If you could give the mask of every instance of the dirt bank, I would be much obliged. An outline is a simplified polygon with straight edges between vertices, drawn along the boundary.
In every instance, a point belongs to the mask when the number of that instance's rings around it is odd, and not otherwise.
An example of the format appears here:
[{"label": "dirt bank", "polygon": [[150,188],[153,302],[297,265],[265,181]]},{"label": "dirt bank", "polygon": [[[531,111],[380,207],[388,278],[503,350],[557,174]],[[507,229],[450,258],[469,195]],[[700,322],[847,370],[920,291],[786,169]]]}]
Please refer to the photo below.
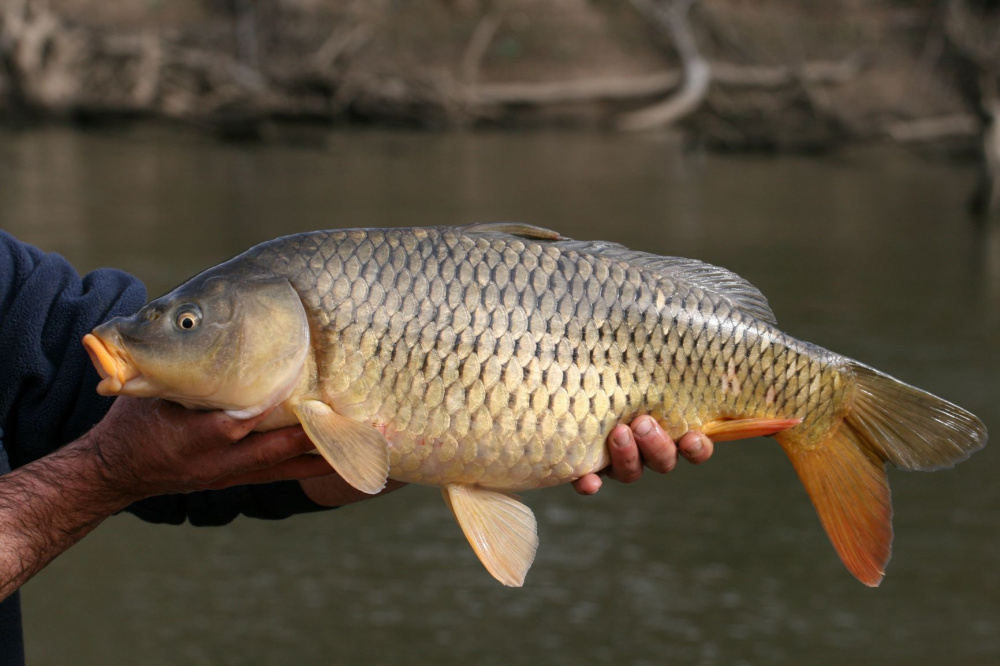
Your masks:
[{"label": "dirt bank", "polygon": [[0,11],[0,115],[9,121],[51,118],[94,120],[157,117],[197,123],[231,135],[259,136],[274,122],[377,123],[425,127],[483,127],[578,126],[624,130],[675,125],[702,144],[723,149],[825,150],[843,142],[886,138],[959,150],[977,147],[984,125],[974,54],[956,46],[949,14],[956,6],[974,19],[963,35],[980,27],[979,15],[991,15],[990,2],[743,0],[634,0],[630,3],[607,0],[394,0],[116,0],[8,0]]}]

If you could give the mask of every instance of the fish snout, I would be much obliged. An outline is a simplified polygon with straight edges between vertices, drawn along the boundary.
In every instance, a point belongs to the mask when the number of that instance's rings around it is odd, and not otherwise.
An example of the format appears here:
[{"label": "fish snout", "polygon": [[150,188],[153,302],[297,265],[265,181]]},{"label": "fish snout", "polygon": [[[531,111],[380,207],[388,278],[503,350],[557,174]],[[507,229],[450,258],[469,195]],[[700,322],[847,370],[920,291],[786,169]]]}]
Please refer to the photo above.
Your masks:
[{"label": "fish snout", "polygon": [[100,395],[111,396],[120,394],[124,385],[130,380],[141,374],[123,351],[120,344],[113,342],[119,337],[113,332],[107,330],[107,324],[94,328],[94,332],[85,335],[82,342],[102,380],[97,387],[97,391]]}]

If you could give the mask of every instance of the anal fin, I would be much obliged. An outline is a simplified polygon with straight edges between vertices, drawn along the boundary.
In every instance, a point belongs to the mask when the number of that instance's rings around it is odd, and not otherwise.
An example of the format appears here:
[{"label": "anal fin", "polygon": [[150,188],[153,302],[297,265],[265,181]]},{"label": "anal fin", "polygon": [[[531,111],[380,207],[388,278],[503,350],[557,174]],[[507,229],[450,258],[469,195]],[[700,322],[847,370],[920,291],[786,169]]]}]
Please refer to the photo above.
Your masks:
[{"label": "anal fin", "polygon": [[871,587],[879,586],[890,556],[893,535],[891,497],[883,461],[864,449],[855,439],[855,432],[845,423],[817,446],[805,447],[796,444],[793,439],[779,435],[778,439],[794,466],[813,503],[828,536],[844,564],[857,579]]},{"label": "anal fin", "polygon": [[293,410],[309,438],[331,466],[352,486],[366,493],[376,494],[386,486],[389,470],[389,456],[388,443],[383,435],[372,426],[356,422],[337,413],[327,404],[318,400],[307,400],[293,406]]},{"label": "anal fin", "polygon": [[531,510],[511,495],[472,486],[452,484],[441,488],[444,498],[476,554],[489,573],[506,586],[521,587],[534,559],[538,544],[536,520]]},{"label": "anal fin", "polygon": [[750,418],[752,419],[720,419],[711,421],[703,425],[699,430],[715,442],[728,441],[770,435],[787,430],[801,423],[802,418],[788,419]]}]

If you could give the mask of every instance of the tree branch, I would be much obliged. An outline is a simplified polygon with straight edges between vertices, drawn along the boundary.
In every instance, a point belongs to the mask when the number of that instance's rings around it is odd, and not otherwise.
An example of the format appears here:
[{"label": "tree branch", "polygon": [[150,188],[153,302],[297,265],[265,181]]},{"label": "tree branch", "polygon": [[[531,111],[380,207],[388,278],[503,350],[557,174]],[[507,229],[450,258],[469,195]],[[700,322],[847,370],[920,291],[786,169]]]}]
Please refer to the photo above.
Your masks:
[{"label": "tree branch", "polygon": [[885,130],[892,139],[902,142],[912,142],[931,141],[955,137],[973,136],[978,135],[981,130],[981,124],[976,117],[970,114],[952,114],[952,115],[895,122],[886,126]]},{"label": "tree branch", "polygon": [[649,107],[622,115],[617,122],[618,128],[627,131],[641,131],[668,126],[695,111],[700,106],[706,95],[712,78],[712,69],[699,52],[688,19],[689,9],[696,0],[676,0],[667,4],[660,3],[654,4],[652,0],[632,0],[632,4],[644,17],[669,36],[682,61],[684,73],[682,87],[665,100]]},{"label": "tree branch", "polygon": [[502,24],[502,20],[494,12],[488,12],[479,20],[465,49],[459,68],[460,81],[468,85],[473,85],[477,79],[481,63],[497,31]]},{"label": "tree branch", "polygon": [[[469,87],[464,93],[470,104],[527,105],[538,105],[609,100],[634,100],[666,94],[678,88],[683,78],[682,71],[668,70],[656,73],[629,77],[613,77],[537,83],[482,83]],[[776,88],[797,83],[808,85],[832,85],[849,82],[861,72],[861,66],[856,58],[838,62],[808,62],[796,67],[780,66],[746,66],[720,62],[710,62],[713,83],[722,87],[741,88]]]},{"label": "tree branch", "polygon": [[467,90],[467,97],[472,103],[509,105],[524,104],[540,105],[601,100],[626,100],[653,96],[666,93],[678,86],[682,75],[674,70],[659,73],[634,77],[616,77],[540,83],[494,83],[477,85]]}]

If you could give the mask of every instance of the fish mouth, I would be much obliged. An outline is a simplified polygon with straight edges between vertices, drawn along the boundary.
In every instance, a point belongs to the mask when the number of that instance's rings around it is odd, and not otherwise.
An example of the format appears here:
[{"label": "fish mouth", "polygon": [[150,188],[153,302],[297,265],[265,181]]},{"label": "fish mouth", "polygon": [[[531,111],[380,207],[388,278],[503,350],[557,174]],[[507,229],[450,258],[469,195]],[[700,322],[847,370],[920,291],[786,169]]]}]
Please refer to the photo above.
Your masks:
[{"label": "fish mouth", "polygon": [[82,342],[102,380],[97,387],[97,392],[104,396],[113,396],[121,394],[123,388],[127,382],[141,375],[119,347],[107,343],[92,333],[84,336]]}]

